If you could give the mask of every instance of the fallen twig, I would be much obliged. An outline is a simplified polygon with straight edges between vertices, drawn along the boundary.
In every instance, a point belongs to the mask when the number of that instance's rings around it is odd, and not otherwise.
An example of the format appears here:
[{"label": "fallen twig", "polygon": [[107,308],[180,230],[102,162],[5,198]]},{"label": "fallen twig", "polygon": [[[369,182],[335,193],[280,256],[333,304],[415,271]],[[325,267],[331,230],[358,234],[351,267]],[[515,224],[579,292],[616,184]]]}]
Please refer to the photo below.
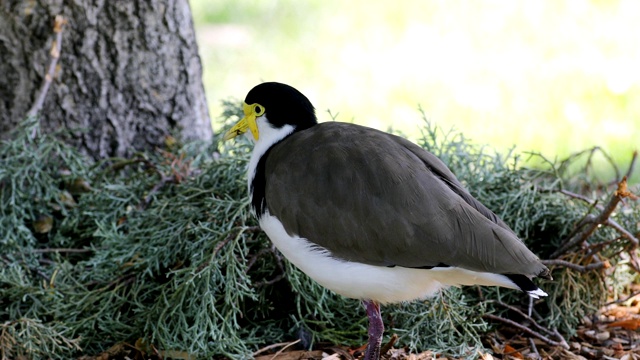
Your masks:
[{"label": "fallen twig", "polygon": [[284,346],[287,347],[292,345],[300,341],[301,340],[298,340],[294,342],[287,342],[272,344],[262,348],[253,353],[252,356],[255,357],[260,354],[270,350]]},{"label": "fallen twig", "polygon": [[68,253],[83,253],[92,252],[95,250],[93,249],[84,249],[64,248],[45,248],[41,249],[35,249],[31,250],[31,252],[36,253],[47,253],[52,252],[61,253],[59,252]]},{"label": "fallen twig", "polygon": [[[557,333],[544,327],[540,325],[530,316],[524,313],[523,311],[516,307],[496,300],[489,301],[492,302],[516,313],[522,317],[527,320],[535,327],[551,336],[551,335],[556,336]],[[566,342],[562,336],[559,336],[562,342]]]},{"label": "fallen twig", "polygon": [[131,159],[114,159],[119,161],[113,163],[109,165],[108,169],[114,171],[119,171],[127,166],[139,163],[143,163],[145,164],[158,173],[157,167],[151,161],[144,157],[140,155],[136,157]]},{"label": "fallen twig", "polygon": [[273,251],[272,249],[268,248],[265,248],[261,249],[251,257],[247,263],[245,270],[245,272],[248,272],[253,266],[260,257],[267,253],[272,253]]},{"label": "fallen twig", "polygon": [[537,355],[537,359],[541,359],[541,356],[533,339],[534,338],[528,338],[529,343],[531,350],[531,351]]},{"label": "fallen twig", "polygon": [[550,345],[555,346],[559,346],[566,349],[569,349],[569,346],[563,338],[561,338],[561,341],[556,341],[549,338],[548,337],[528,328],[525,326],[514,321],[509,319],[503,318],[499,316],[491,314],[486,314],[482,316],[488,319],[497,321],[502,322],[506,324],[521,330],[531,335],[536,337]]},{"label": "fallen twig", "polygon": [[397,341],[398,340],[398,336],[397,334],[393,334],[390,340],[382,347],[380,351],[380,355],[383,355],[387,353],[393,346]]},{"label": "fallen twig", "polygon": [[[42,277],[46,282],[50,282],[50,280],[49,276],[37,268],[30,268],[26,261],[22,260],[19,260],[19,263],[23,264],[23,266],[27,269],[35,271],[38,275]],[[0,259],[6,266],[10,266],[12,265],[11,261],[10,261],[3,256]]]},{"label": "fallen twig", "polygon": [[[236,234],[232,231],[221,241],[216,245],[212,253],[212,257],[216,255],[223,247],[242,233],[249,232],[255,232],[260,230],[259,226],[252,226],[240,228]],[[196,268],[196,273],[201,271],[210,264],[210,260],[209,259]],[[247,266],[247,271],[253,264],[257,258],[257,254],[255,259],[250,260]],[[278,264],[284,272],[284,270],[281,264],[281,260],[276,256],[277,261],[278,259]],[[262,254],[261,250],[258,254]]]},{"label": "fallen twig", "polygon": [[632,269],[638,273],[640,273],[640,259],[639,259],[636,251],[629,251],[627,252],[630,258],[630,260],[628,264],[631,268]]},{"label": "fallen twig", "polygon": [[297,340],[289,343],[287,345],[282,348],[277,352],[274,355],[271,359],[272,360],[276,358],[279,355],[285,350],[290,347],[300,342],[302,340],[300,339]]}]

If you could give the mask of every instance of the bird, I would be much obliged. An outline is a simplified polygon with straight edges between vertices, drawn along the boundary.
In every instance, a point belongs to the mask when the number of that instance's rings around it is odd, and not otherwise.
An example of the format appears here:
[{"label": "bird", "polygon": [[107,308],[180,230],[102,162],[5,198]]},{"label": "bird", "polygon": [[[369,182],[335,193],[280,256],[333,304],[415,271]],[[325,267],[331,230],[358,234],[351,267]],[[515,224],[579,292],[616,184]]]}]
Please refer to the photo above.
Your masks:
[{"label": "bird", "polygon": [[404,138],[364,126],[334,121],[318,123],[314,107],[308,98],[294,87],[278,82],[263,82],[248,91],[243,104],[243,117],[224,134],[224,142],[243,134],[254,143],[247,169],[247,181],[251,208],[261,228],[279,251],[294,265],[316,282],[338,294],[361,301],[369,318],[368,339],[364,360],[379,360],[384,328],[380,305],[427,298],[450,286],[474,285],[497,286],[521,290],[534,299],[548,295],[531,281],[535,277],[550,278],[549,270],[504,221],[472,196],[445,164],[433,154]]}]

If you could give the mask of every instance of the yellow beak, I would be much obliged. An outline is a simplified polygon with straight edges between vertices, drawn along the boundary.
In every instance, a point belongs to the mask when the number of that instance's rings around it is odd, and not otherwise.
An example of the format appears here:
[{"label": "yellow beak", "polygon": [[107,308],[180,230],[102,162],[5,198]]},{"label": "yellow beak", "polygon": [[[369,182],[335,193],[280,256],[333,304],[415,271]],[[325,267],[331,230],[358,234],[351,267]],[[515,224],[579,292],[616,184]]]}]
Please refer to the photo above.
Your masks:
[{"label": "yellow beak", "polygon": [[245,116],[228,131],[223,137],[223,141],[226,141],[236,137],[236,136],[244,134],[248,130],[250,130],[256,142],[259,138],[259,133],[256,121],[257,115],[254,111],[254,107],[245,103],[243,105],[243,111]]}]

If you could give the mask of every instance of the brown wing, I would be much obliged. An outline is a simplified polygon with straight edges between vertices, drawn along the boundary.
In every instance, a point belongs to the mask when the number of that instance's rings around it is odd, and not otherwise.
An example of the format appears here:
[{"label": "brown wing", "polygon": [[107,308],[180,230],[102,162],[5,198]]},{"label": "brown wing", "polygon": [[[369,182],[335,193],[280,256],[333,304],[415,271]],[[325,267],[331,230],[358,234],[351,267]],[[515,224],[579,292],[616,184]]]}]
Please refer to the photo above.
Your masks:
[{"label": "brown wing", "polygon": [[375,130],[351,124],[331,122],[318,125],[291,136],[272,149],[266,163],[266,203],[271,214],[279,218],[289,233],[301,236],[331,251],[336,258],[382,266],[427,267],[442,264],[478,271],[521,274],[535,276],[547,270],[506,225],[493,213],[471,196],[443,163],[433,155],[407,140]]}]

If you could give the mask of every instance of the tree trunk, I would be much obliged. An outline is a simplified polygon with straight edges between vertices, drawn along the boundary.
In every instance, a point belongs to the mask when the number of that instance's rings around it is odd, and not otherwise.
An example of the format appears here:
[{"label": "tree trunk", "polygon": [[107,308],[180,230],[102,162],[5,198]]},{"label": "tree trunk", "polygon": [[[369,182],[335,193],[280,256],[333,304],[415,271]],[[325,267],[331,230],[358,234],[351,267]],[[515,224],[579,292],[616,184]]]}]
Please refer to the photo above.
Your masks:
[{"label": "tree trunk", "polygon": [[127,156],[137,151],[164,145],[167,134],[179,135],[186,140],[211,138],[212,133],[201,76],[202,72],[188,0],[0,0],[0,138],[6,138],[8,132],[24,119],[41,91],[52,56],[51,48],[55,44],[54,19],[60,14],[67,23],[62,30],[61,50],[51,85],[39,112],[43,131],[49,131],[64,128],[69,131],[64,139],[96,159],[112,156]]}]

